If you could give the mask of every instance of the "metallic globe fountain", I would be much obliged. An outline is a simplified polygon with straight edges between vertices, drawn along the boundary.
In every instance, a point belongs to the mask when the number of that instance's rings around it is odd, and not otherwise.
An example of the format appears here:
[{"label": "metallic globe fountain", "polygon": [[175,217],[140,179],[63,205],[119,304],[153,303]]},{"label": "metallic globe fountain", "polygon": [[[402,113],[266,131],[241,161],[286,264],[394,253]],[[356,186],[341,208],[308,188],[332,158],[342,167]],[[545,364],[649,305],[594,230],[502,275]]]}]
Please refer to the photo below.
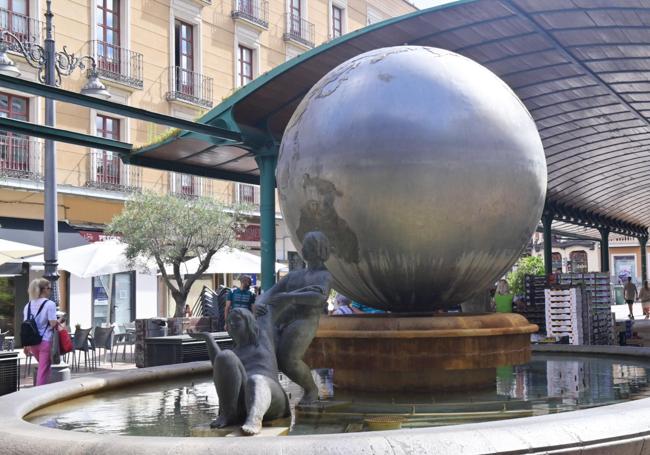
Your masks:
[{"label": "metallic globe fountain", "polygon": [[[405,46],[374,50],[343,63],[323,77],[302,100],[285,131],[278,160],[277,177],[281,207],[293,239],[298,248],[305,232],[320,230],[330,238],[332,253],[327,265],[334,278],[334,288],[358,302],[392,312],[386,317],[322,318],[319,334],[307,355],[312,367],[334,367],[337,386],[382,390],[410,388],[425,390],[447,386],[472,387],[493,379],[494,366],[525,362],[529,353],[529,333],[536,329],[519,315],[430,316],[434,312],[468,300],[486,289],[516,261],[541,216],[546,190],[546,166],[542,143],[530,114],[509,87],[489,70],[462,56],[441,49]],[[459,380],[457,370],[470,370]]]}]

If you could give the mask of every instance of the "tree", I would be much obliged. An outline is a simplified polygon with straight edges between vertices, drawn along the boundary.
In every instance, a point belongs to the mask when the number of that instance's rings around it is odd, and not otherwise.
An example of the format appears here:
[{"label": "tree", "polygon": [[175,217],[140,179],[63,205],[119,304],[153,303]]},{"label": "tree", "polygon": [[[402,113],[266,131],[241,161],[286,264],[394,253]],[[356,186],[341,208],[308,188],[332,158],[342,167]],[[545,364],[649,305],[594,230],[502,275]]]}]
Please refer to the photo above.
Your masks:
[{"label": "tree", "polygon": [[[210,198],[187,199],[171,195],[161,195],[147,191],[136,195],[127,201],[122,212],[114,217],[108,228],[109,232],[121,235],[123,242],[127,245],[126,256],[132,264],[143,261],[155,261],[164,281],[169,288],[176,305],[174,317],[182,317],[187,297],[193,284],[207,269],[214,254],[223,247],[242,247],[236,236],[242,229],[246,207],[241,205],[229,206]],[[197,270],[190,274],[185,275],[181,268],[182,262],[197,256],[200,260]]]},{"label": "tree", "polygon": [[520,258],[512,272],[508,273],[507,278],[506,276],[511,293],[515,295],[524,295],[524,279],[525,275],[536,275],[543,276],[545,273],[545,269],[542,257],[530,256]]}]

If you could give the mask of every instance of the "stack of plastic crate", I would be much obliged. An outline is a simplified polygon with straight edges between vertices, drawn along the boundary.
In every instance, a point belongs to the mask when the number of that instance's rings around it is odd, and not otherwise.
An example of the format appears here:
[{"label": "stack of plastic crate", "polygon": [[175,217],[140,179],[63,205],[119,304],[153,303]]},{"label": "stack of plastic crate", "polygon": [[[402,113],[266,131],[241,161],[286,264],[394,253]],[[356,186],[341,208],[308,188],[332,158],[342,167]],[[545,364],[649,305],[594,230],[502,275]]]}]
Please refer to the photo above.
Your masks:
[{"label": "stack of plastic crate", "polygon": [[583,335],[584,344],[599,345],[604,345],[611,344],[613,336],[613,327],[611,321],[611,294],[610,279],[608,273],[573,273],[571,274],[559,274],[557,280],[559,284],[574,287],[582,287],[583,327],[584,332]]},{"label": "stack of plastic crate", "polygon": [[546,333],[548,337],[552,337],[560,339],[568,336],[570,344],[575,345],[583,344],[583,326],[582,303],[582,293],[580,288],[564,286],[545,290]]},{"label": "stack of plastic crate", "polygon": [[526,275],[524,279],[525,307],[519,308],[515,308],[514,311],[518,312],[528,319],[528,321],[539,326],[539,331],[546,334],[545,315],[545,297],[544,290],[547,285],[547,280],[545,276]]}]

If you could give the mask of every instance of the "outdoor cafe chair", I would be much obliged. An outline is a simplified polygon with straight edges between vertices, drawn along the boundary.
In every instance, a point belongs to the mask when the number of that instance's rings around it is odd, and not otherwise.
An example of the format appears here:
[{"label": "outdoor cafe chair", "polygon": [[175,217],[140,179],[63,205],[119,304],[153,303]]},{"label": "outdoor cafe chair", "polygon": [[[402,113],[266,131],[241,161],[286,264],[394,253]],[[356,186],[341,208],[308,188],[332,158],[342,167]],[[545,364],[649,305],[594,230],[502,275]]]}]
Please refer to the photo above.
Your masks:
[{"label": "outdoor cafe chair", "polygon": [[[73,338],[72,365],[73,371],[76,363],[77,372],[80,367],[80,362],[81,352],[85,353],[84,354],[84,360],[85,366],[88,370],[89,361],[88,363],[88,355],[90,348],[89,341],[89,337],[91,329],[86,329],[76,328]],[[93,366],[93,361],[91,357],[90,362],[91,369]]]},{"label": "outdoor cafe chair", "polygon": [[108,355],[112,368],[113,364],[113,354],[112,350],[113,346],[113,327],[95,327],[92,339],[93,343],[93,347],[97,354],[97,364],[101,366],[101,354],[100,349],[104,351],[104,359],[106,362],[106,356]]}]

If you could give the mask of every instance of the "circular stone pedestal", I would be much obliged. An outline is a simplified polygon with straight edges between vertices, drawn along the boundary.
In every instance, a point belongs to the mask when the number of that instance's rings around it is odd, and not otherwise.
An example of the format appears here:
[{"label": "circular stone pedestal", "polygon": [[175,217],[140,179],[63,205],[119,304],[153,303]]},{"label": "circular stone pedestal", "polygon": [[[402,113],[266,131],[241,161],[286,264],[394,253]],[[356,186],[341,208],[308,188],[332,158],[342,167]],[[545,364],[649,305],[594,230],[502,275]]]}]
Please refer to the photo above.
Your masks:
[{"label": "circular stone pedestal", "polygon": [[304,357],[306,363],[312,368],[334,368],[334,387],[350,390],[418,392],[473,389],[494,384],[495,378],[495,367],[526,363],[530,358],[530,333],[537,332],[538,326],[529,323],[522,315],[507,313],[491,313],[475,315],[439,314],[433,315],[416,315],[376,314],[345,316],[322,316],[317,335]]}]

